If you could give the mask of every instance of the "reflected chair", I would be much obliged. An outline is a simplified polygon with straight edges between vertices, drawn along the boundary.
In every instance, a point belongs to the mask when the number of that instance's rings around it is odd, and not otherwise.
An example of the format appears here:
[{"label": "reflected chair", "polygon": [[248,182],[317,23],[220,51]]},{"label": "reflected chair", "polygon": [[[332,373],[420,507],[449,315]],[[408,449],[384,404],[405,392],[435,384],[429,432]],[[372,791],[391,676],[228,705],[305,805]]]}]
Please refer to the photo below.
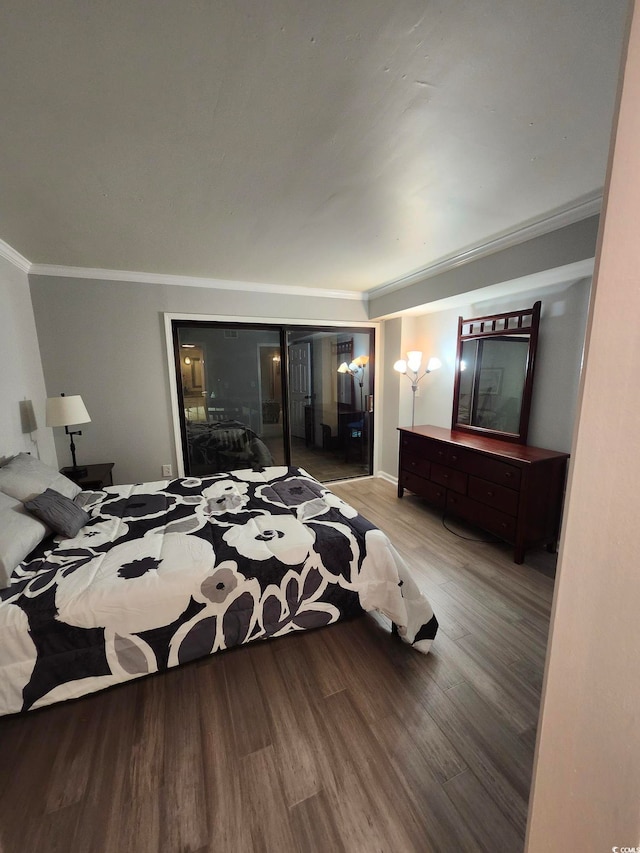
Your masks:
[{"label": "reflected chair", "polygon": [[365,451],[367,435],[367,412],[355,412],[353,415],[355,419],[346,423],[345,450],[345,461],[350,462],[353,451],[357,451],[358,461],[363,461],[365,458]]}]

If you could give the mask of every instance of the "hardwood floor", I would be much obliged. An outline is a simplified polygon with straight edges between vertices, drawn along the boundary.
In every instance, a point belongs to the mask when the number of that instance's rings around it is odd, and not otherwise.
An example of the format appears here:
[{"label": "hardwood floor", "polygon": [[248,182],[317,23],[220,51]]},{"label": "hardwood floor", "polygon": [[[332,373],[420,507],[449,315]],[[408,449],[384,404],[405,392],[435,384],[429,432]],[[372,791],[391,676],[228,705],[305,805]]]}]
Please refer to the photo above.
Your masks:
[{"label": "hardwood floor", "polygon": [[[13,853],[68,851],[116,853],[249,853],[257,851],[428,853],[432,851],[482,851],[517,853],[523,846],[542,674],[553,585],[553,556],[532,551],[520,567],[512,562],[510,546],[464,541],[444,528],[439,515],[408,494],[399,502],[393,486],[380,480],[362,480],[335,486],[335,491],[388,533],[432,602],[441,626],[431,653],[425,657],[400,642],[383,618],[369,615],[324,629],[247,646],[73,702],[0,720],[0,852]],[[466,537],[479,534],[458,528]]]}]

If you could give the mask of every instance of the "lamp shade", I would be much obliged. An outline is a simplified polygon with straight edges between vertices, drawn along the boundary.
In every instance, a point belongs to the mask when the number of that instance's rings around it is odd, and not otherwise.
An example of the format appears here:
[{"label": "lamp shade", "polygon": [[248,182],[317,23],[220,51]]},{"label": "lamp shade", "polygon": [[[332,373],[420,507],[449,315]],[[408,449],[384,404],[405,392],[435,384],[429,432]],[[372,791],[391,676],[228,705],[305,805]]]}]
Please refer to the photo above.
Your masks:
[{"label": "lamp shade", "polygon": [[81,396],[78,395],[47,398],[46,404],[46,425],[50,427],[66,426],[91,422],[91,420]]},{"label": "lamp shade", "polygon": [[337,368],[337,372],[343,374],[349,373],[349,366],[346,361],[340,364],[341,365]]},{"label": "lamp shade", "polygon": [[358,368],[363,368],[367,365],[369,361],[369,357],[365,355],[360,355],[353,360],[351,364]]},{"label": "lamp shade", "polygon": [[423,355],[421,351],[407,351],[407,367],[412,371],[417,373],[419,371],[421,364]]},{"label": "lamp shade", "polygon": [[31,433],[37,430],[37,423],[32,401],[26,399],[19,402],[22,433]]}]

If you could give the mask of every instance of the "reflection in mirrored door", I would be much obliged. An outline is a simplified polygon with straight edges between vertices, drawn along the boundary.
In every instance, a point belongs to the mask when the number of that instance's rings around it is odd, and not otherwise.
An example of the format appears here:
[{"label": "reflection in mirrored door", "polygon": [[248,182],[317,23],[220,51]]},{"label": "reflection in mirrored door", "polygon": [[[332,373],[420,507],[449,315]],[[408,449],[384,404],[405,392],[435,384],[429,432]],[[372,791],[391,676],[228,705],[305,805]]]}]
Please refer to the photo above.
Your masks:
[{"label": "reflection in mirrored door", "polygon": [[285,464],[281,366],[281,336],[278,327],[257,328],[252,326],[225,326],[220,324],[174,321],[174,342],[185,474],[204,475],[244,468]]},{"label": "reflection in mirrored door", "polygon": [[373,423],[373,331],[366,329],[318,329],[298,328],[287,330],[286,336],[288,369],[291,464],[302,467],[319,480],[325,482],[370,474],[372,469]]}]

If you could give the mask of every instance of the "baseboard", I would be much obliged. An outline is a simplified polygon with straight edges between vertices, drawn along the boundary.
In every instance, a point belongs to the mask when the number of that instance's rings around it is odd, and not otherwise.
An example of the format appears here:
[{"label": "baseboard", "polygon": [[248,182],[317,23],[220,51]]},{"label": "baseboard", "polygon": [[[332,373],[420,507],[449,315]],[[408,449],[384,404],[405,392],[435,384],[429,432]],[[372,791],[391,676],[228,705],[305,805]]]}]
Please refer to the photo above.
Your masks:
[{"label": "baseboard", "polygon": [[346,479],[341,479],[327,482],[323,484],[328,486],[339,485],[358,482],[362,482],[364,480],[374,479],[378,478],[397,486],[398,482],[397,476],[393,476],[383,471],[379,471],[375,475],[363,476]]}]

